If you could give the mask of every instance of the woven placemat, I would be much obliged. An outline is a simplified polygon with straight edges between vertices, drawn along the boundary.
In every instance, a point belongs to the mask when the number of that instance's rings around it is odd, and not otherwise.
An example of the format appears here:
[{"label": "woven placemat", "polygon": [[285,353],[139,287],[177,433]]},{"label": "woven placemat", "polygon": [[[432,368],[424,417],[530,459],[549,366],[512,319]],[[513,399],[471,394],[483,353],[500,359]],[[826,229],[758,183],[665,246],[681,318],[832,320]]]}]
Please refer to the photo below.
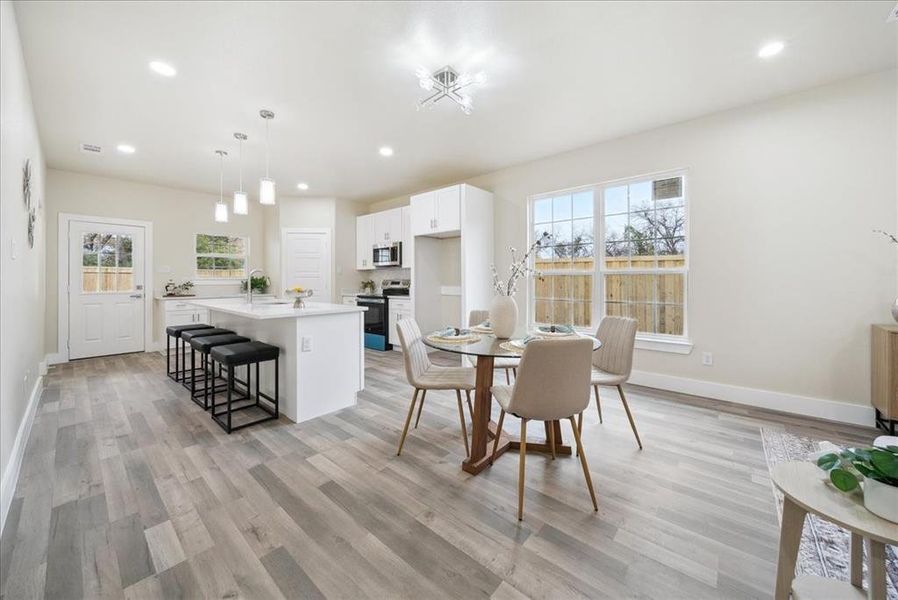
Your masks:
[{"label": "woven placemat", "polygon": [[510,342],[504,342],[500,344],[500,348],[508,352],[511,352],[517,354],[522,354],[524,349],[525,348],[520,348],[514,345]]},{"label": "woven placemat", "polygon": [[468,344],[476,342],[480,340],[480,335],[475,335],[461,336],[453,338],[446,338],[430,335],[426,337],[430,342],[441,344]]}]

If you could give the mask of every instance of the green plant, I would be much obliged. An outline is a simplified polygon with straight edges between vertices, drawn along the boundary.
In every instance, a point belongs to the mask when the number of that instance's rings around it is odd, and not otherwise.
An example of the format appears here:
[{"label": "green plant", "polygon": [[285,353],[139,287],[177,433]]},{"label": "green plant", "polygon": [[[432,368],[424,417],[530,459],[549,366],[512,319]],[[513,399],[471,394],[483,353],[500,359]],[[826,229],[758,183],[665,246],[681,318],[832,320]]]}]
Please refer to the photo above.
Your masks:
[{"label": "green plant", "polygon": [[849,492],[856,489],[863,478],[870,478],[887,485],[898,487],[898,446],[891,445],[886,448],[847,448],[838,453],[828,453],[818,458],[817,465],[825,471],[829,472],[830,480],[835,487],[844,492]]},{"label": "green plant", "polygon": [[[253,291],[261,293],[265,293],[271,284],[269,277],[262,275],[258,276],[253,276],[251,279],[251,283]],[[247,280],[241,280],[241,291],[245,292],[247,289]]]}]

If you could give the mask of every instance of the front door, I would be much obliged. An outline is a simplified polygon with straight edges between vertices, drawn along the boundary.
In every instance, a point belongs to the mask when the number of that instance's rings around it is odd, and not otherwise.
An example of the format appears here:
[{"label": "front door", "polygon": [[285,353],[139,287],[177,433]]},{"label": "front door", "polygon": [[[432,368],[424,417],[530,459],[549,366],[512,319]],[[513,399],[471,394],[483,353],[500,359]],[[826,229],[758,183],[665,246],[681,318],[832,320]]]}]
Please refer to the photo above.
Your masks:
[{"label": "front door", "polygon": [[144,255],[145,231],[144,227],[73,221],[69,222],[69,359],[144,351],[146,299],[144,295]]},{"label": "front door", "polygon": [[312,302],[332,302],[330,278],[331,261],[330,244],[330,236],[328,232],[300,232],[288,231],[285,236],[284,260],[285,274],[284,284],[286,290],[296,286],[313,290]]}]

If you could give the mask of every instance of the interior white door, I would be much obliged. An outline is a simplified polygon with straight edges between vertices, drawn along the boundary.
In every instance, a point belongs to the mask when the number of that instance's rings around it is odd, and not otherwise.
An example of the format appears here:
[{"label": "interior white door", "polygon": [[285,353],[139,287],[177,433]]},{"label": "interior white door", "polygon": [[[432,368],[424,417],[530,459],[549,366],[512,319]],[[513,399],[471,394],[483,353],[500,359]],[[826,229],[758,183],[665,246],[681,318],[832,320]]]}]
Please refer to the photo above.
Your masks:
[{"label": "interior white door", "polygon": [[74,359],[141,351],[145,350],[145,312],[147,305],[144,293],[145,229],[141,227],[70,220],[69,229],[68,293],[69,303],[69,358]]},{"label": "interior white door", "polygon": [[284,261],[285,272],[284,277],[285,288],[289,289],[297,286],[313,290],[312,302],[331,302],[332,298],[331,287],[331,245],[329,232],[287,232],[285,236]]}]

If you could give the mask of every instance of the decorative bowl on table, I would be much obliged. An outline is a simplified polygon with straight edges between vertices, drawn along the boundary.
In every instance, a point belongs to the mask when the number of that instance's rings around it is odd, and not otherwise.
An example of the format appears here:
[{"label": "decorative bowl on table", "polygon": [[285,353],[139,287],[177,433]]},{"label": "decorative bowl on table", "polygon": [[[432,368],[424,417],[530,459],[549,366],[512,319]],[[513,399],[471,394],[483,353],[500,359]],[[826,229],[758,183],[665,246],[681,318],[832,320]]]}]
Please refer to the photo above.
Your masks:
[{"label": "decorative bowl on table", "polygon": [[311,297],[313,294],[313,290],[300,287],[294,287],[286,290],[286,293],[291,294],[294,298],[294,303],[293,307],[299,309],[305,308],[305,304],[304,300]]}]

